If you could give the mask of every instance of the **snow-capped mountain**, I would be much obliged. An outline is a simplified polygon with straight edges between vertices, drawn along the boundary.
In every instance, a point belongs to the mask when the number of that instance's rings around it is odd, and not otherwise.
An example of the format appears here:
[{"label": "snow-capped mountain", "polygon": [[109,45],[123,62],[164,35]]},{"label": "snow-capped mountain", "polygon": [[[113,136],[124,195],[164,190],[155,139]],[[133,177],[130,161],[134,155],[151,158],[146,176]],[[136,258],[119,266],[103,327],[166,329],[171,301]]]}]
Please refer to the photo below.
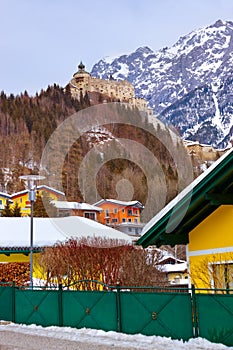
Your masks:
[{"label": "snow-capped mountain", "polygon": [[170,48],[164,48],[155,52],[147,47],[142,47],[130,54],[112,58],[103,59],[94,65],[91,74],[95,77],[106,79],[111,75],[116,79],[120,80],[127,79],[135,86],[136,95],[144,98],[148,101],[148,105],[154,109],[155,114],[165,122],[172,124],[180,131],[183,137],[214,145],[216,147],[227,147],[233,134],[233,22],[219,20],[213,25],[194,31],[187,35],[182,37]]}]

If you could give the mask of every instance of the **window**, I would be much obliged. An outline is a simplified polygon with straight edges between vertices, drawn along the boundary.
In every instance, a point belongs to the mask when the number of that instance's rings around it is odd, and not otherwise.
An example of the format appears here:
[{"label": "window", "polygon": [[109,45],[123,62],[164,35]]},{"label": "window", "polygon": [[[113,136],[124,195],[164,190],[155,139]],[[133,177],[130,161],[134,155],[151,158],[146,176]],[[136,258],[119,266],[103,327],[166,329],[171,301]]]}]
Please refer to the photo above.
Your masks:
[{"label": "window", "polygon": [[114,208],[114,214],[117,214],[117,208]]},{"label": "window", "polygon": [[132,215],[132,209],[128,209],[128,215]]},{"label": "window", "polygon": [[126,219],[124,218],[122,218],[122,222],[126,222]]},{"label": "window", "polygon": [[134,222],[134,223],[138,223],[138,221],[135,217]]},{"label": "window", "polygon": [[106,209],[105,212],[105,214],[108,218],[109,216],[109,209]]},{"label": "window", "polygon": [[122,213],[126,212],[125,211],[124,207],[123,209],[122,207]]},{"label": "window", "polygon": [[95,220],[95,213],[91,212],[85,212],[84,215],[84,217],[92,220]]},{"label": "window", "polygon": [[118,221],[118,219],[112,219],[112,223],[117,223]]},{"label": "window", "polygon": [[212,281],[212,285],[214,288],[233,289],[233,262],[225,263],[226,262],[220,263],[213,263],[211,267],[212,267],[212,275],[211,277]]},{"label": "window", "polygon": [[136,209],[135,214],[138,215],[138,210],[137,211]]},{"label": "window", "polygon": [[130,222],[131,224],[132,221],[130,217],[128,220],[128,222]]}]

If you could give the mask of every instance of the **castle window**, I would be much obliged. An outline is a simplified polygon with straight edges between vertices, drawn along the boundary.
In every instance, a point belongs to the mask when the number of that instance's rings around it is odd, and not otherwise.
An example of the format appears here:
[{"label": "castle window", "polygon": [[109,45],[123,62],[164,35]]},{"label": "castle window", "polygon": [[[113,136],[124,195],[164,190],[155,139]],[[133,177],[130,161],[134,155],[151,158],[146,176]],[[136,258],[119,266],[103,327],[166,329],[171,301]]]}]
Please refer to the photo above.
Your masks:
[{"label": "castle window", "polygon": [[77,83],[85,81],[84,80],[84,78],[83,77],[80,77],[76,78],[76,81]]}]

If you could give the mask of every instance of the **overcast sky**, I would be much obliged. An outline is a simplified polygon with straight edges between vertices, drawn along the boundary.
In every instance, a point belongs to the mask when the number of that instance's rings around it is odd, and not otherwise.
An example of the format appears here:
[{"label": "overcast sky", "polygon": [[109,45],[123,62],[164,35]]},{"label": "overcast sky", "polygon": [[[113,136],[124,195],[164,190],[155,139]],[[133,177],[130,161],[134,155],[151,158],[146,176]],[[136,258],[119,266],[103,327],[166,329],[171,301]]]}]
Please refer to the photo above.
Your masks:
[{"label": "overcast sky", "polygon": [[233,0],[81,0],[0,0],[0,91],[3,90],[7,93],[18,94],[26,90],[33,95],[41,90],[54,83],[65,86],[76,70],[81,59],[86,66],[86,70],[90,71],[93,65],[103,57],[129,53],[141,46],[148,46],[154,50],[173,45],[180,37],[194,30],[214,23],[219,19],[233,21]]}]

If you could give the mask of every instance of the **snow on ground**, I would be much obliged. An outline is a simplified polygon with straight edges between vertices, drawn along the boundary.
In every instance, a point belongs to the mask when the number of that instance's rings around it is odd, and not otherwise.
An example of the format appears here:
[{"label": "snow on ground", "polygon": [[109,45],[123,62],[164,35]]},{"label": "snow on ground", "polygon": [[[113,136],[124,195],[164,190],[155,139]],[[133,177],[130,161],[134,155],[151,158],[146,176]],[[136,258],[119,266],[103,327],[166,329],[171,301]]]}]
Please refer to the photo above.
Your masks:
[{"label": "snow on ground", "polygon": [[[53,326],[49,327],[45,327],[33,325],[19,325],[12,323],[7,324],[3,320],[0,324],[0,349],[29,349],[41,349],[41,345],[44,350],[51,349],[55,349],[55,344],[57,344],[57,349],[78,349],[82,350],[91,349],[117,349],[128,350],[132,349],[175,350],[180,350],[184,349],[195,350],[207,350],[216,350],[233,349],[233,347],[228,347],[221,344],[212,343],[204,339],[200,338],[191,339],[185,343],[181,340],[173,340],[169,338],[156,336],[147,336],[139,334],[133,335],[129,335],[112,331],[106,332],[101,330],[87,329],[86,328],[78,329],[67,327],[57,327]],[[19,344],[21,340],[24,344]],[[41,344],[46,341],[46,345]],[[41,338],[41,342],[37,340]]]}]

